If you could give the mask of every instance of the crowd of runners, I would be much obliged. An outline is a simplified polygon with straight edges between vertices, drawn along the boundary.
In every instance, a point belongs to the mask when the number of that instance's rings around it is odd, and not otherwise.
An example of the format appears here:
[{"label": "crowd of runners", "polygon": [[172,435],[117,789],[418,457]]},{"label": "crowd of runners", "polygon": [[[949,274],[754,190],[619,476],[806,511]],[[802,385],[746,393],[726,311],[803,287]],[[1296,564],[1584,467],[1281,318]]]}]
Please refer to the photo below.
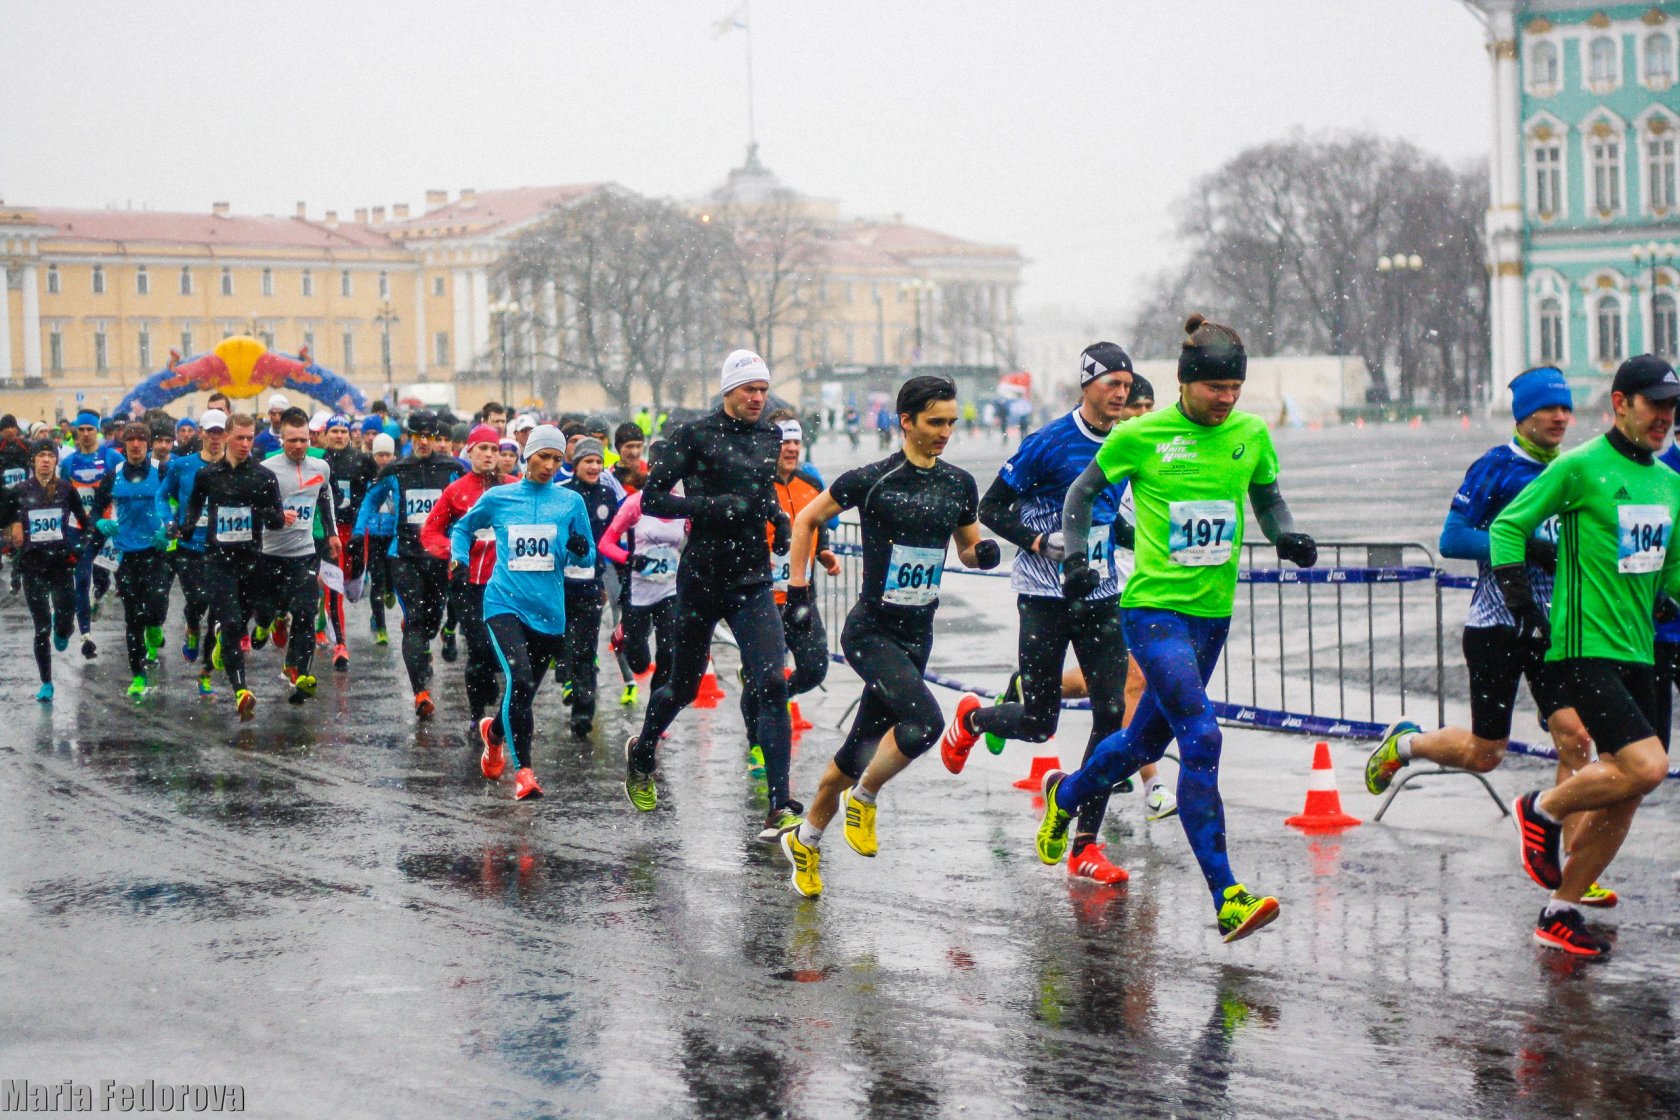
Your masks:
[{"label": "crowd of runners", "polygon": [[[641,729],[624,743],[625,796],[642,813],[658,807],[661,737],[699,693],[720,622],[738,647],[747,769],[767,793],[758,839],[781,846],[799,895],[821,895],[823,838],[835,818],[854,853],[876,855],[879,795],[890,780],[935,747],[946,770],[961,776],[973,747],[1049,740],[1067,697],[1088,697],[1093,720],[1079,769],[1046,774],[1036,854],[1076,878],[1111,884],[1128,878],[1098,838],[1111,792],[1142,783],[1149,820],[1179,816],[1225,941],[1246,937],[1279,916],[1279,900],[1250,892],[1232,870],[1218,782],[1222,735],[1205,689],[1226,641],[1249,517],[1283,564],[1312,567],[1318,548],[1293,522],[1267,423],[1239,409],[1247,357],[1236,331],[1194,315],[1185,325],[1174,400],[1161,403],[1120,345],[1098,341],[1079,355],[1077,404],[1023,441],[986,487],[942,457],[964,414],[954,383],[914,376],[896,394],[898,451],[825,482],[804,459],[800,420],[769,408],[771,370],[749,350],[724,359],[716,412],[661,431],[645,413],[615,428],[600,418],[555,425],[490,403],[467,423],[419,408],[402,420],[304,412],[276,393],[260,418],[213,397],[195,418],[112,424],[87,411],[56,432],[0,418],[0,530],[31,617],[42,704],[54,701],[53,662],[80,632],[80,657],[100,657],[89,624],[112,589],[122,603],[130,698],[143,703],[166,656],[172,585],[181,584],[180,652],[204,697],[216,697],[221,675],[240,722],[256,718],[255,663],[277,659],[289,704],[308,704],[322,671],[351,672],[347,630],[354,607],[381,646],[400,607],[400,649],[417,721],[435,718],[440,681],[432,655],[458,662],[482,774],[524,800],[543,795],[534,764],[536,692],[552,674],[577,739],[594,734],[603,641],[625,707],[643,701],[637,682],[652,670]],[[1666,777],[1670,689],[1680,668],[1680,558],[1667,548],[1680,503],[1680,452],[1668,444],[1680,382],[1666,361],[1641,355],[1617,371],[1609,432],[1561,453],[1574,402],[1558,369],[1530,369],[1511,382],[1515,435],[1472,465],[1442,530],[1442,554],[1478,561],[1480,575],[1463,641],[1473,691],[1470,729],[1393,725],[1366,764],[1369,791],[1380,794],[1414,758],[1484,772],[1502,760],[1523,678],[1561,753],[1556,784],[1516,802],[1523,869],[1550,894],[1534,931],[1541,943],[1586,957],[1609,951],[1579,909],[1618,901],[1601,883],[1642,799]],[[992,705],[964,693],[949,720],[926,680],[947,562],[987,571],[1003,563],[1002,541],[1013,548],[1020,666]],[[829,533],[848,513],[861,528],[861,585],[838,642],[863,691],[849,731],[804,804],[792,786],[790,700],[824,683],[831,656],[812,578],[842,570]],[[1154,769],[1174,740],[1181,762],[1174,791]]]}]

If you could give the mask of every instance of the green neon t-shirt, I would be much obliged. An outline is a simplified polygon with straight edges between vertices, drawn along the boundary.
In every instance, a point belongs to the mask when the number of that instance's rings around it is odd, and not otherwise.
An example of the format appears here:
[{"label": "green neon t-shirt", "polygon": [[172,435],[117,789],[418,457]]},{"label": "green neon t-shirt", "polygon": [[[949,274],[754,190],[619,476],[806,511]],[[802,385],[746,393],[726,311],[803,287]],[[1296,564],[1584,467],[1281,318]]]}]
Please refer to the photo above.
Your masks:
[{"label": "green neon t-shirt", "polygon": [[1552,640],[1547,661],[1581,658],[1602,658],[1652,665],[1656,592],[1680,595],[1680,551],[1672,547],[1672,531],[1680,515],[1680,475],[1661,462],[1642,464],[1631,460],[1602,435],[1560,456],[1518,494],[1489,526],[1491,561],[1496,566],[1523,561],[1527,539],[1539,524],[1555,514],[1559,519],[1557,567],[1551,609]]},{"label": "green neon t-shirt", "polygon": [[1265,422],[1253,414],[1233,411],[1222,425],[1211,427],[1193,422],[1175,405],[1115,427],[1098,451],[1095,459],[1111,482],[1130,481],[1137,518],[1134,571],[1123,592],[1122,606],[1164,609],[1199,617],[1228,617],[1232,611],[1244,526],[1244,499],[1250,485],[1275,482],[1279,464]]}]

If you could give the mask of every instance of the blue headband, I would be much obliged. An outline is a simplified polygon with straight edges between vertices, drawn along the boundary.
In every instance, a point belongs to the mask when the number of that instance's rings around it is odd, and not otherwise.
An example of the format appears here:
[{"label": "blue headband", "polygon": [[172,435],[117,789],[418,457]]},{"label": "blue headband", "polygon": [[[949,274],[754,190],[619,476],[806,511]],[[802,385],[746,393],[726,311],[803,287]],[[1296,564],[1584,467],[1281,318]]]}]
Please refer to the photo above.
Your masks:
[{"label": "blue headband", "polygon": [[1514,419],[1519,423],[1539,410],[1560,405],[1573,411],[1572,393],[1566,379],[1559,368],[1547,366],[1527,370],[1508,384],[1512,394],[1512,408]]}]

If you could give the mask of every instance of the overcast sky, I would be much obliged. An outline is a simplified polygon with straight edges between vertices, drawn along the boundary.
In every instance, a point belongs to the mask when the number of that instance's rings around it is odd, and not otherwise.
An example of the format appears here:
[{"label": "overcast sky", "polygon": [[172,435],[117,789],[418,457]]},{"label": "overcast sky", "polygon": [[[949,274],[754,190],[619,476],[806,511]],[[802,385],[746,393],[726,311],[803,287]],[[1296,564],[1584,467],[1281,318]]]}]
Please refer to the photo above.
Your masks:
[{"label": "overcast sky", "polygon": [[[762,160],[793,188],[840,200],[850,214],[893,215],[975,239],[1015,244],[1031,259],[1022,303],[1109,311],[1142,296],[1140,279],[1173,262],[1172,207],[1194,180],[1246,146],[1302,129],[1367,129],[1406,137],[1455,164],[1481,159],[1489,139],[1489,73],[1480,24],[1457,0],[753,0],[751,18]],[[287,214],[301,198],[313,212],[423,200],[423,191],[610,180],[649,194],[689,197],[713,186],[742,158],[746,139],[745,36],[712,34],[737,0],[270,2],[6,0],[0,4],[0,198],[10,204],[204,209],[225,199],[238,211]]]}]

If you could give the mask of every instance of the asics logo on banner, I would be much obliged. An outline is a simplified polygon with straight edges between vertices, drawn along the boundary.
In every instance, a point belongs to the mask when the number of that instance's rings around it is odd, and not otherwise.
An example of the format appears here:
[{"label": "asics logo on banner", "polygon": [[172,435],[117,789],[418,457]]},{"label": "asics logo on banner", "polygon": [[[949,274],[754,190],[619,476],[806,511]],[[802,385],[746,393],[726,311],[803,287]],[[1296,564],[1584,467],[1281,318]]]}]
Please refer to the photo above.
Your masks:
[{"label": "asics logo on banner", "polygon": [[1231,458],[1234,460],[1240,460],[1243,456],[1246,450],[1246,444],[1240,444],[1233,450]]},{"label": "asics logo on banner", "polygon": [[1170,462],[1180,459],[1193,459],[1197,457],[1196,441],[1191,437],[1180,435],[1169,441],[1156,444],[1156,452],[1163,462]]}]

